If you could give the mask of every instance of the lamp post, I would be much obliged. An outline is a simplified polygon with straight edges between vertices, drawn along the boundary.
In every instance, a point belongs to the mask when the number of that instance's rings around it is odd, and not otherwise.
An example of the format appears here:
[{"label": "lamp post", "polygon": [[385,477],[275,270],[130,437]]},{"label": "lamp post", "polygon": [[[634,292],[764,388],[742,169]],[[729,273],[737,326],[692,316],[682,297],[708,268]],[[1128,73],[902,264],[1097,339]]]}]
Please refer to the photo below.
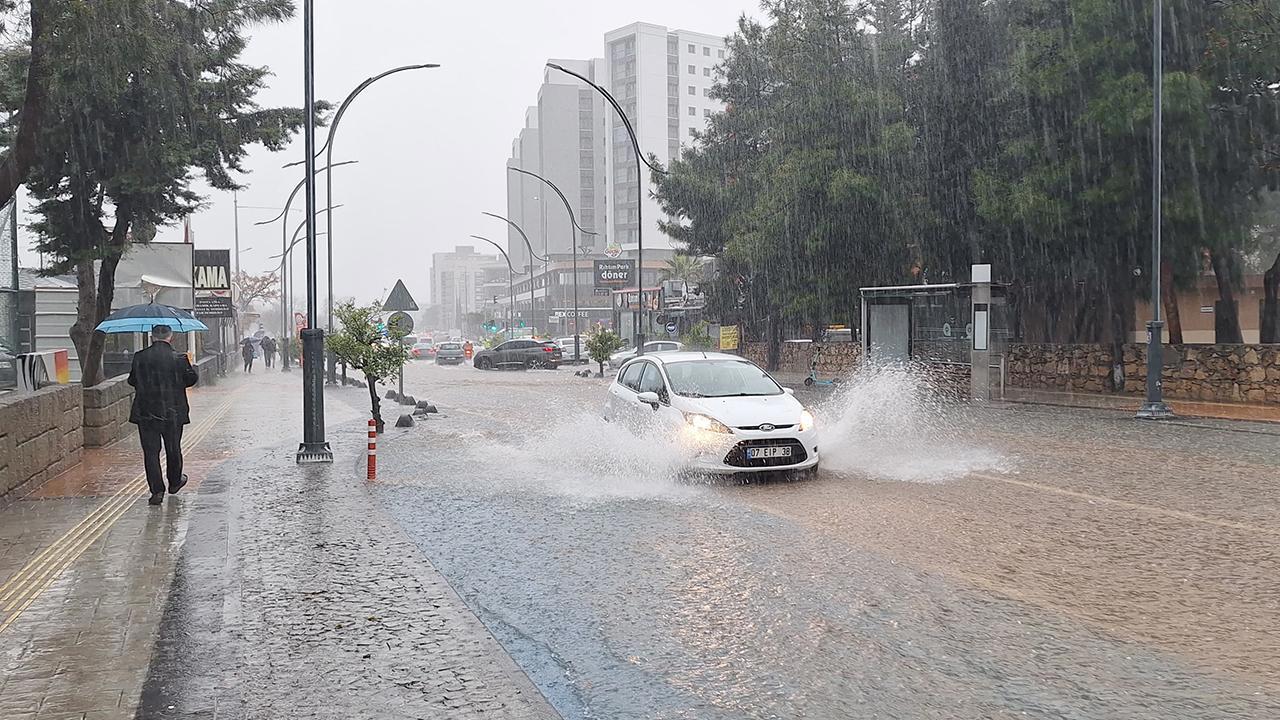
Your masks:
[{"label": "lamp post", "polygon": [[546,273],[546,266],[547,258],[538,256],[534,252],[530,241],[528,237],[519,225],[509,219],[502,216],[487,212],[483,212],[484,215],[502,220],[517,231],[522,237],[531,256],[531,261],[529,265],[530,285],[531,307],[531,320],[535,310],[534,287],[534,276],[533,272],[534,268],[532,261],[534,259],[542,261],[544,270],[544,278]]},{"label": "lamp post", "polygon": [[[302,240],[299,236],[306,226],[305,219],[295,230],[291,240],[284,251],[280,254],[269,256],[269,259],[281,258],[281,262],[278,267],[283,277],[291,277],[293,273],[292,264],[293,257],[292,252],[295,246]],[[282,294],[281,301],[281,312],[285,320],[282,324],[282,338],[288,337],[292,338],[294,334],[292,330],[293,306],[293,300],[291,292],[287,298]],[[341,208],[341,204],[331,209]],[[321,231],[317,236],[325,235]],[[283,355],[288,356],[289,352],[284,352]]]},{"label": "lamp post", "polygon": [[[285,219],[290,211],[293,200],[306,184],[306,177],[295,185],[288,198],[284,207],[277,216],[269,220],[257,222],[255,226],[268,225],[277,221],[281,221],[282,227],[282,234],[281,257],[285,254],[290,246],[288,238],[287,222]],[[282,295],[282,312],[284,305],[284,298],[291,283],[291,279],[286,271],[282,271],[281,283]],[[352,160],[333,164],[328,164],[322,169],[328,173],[334,168],[340,166],[354,164],[359,161]],[[293,318],[287,316],[281,327],[281,337],[290,337],[288,326]],[[290,370],[289,354],[285,353],[282,359],[282,373]]]},{"label": "lamp post", "polygon": [[578,254],[577,237],[578,231],[591,235],[596,235],[594,231],[589,231],[579,225],[572,207],[563,192],[553,183],[549,180],[536,173],[519,168],[509,166],[509,170],[534,177],[548,186],[557,194],[562,201],[571,221],[572,242],[571,246],[572,254],[574,298],[573,309],[574,351],[574,363],[580,362],[579,311],[578,278],[577,258]]},{"label": "lamp post", "polygon": [[317,248],[315,220],[316,204],[315,159],[315,136],[316,118],[314,76],[314,0],[304,0],[303,24],[304,36],[304,149],[306,162],[305,183],[305,198],[307,298],[307,328],[302,331],[303,371],[303,438],[296,455],[296,463],[333,463],[333,454],[325,438],[325,423],[323,389],[323,361],[324,330],[317,326]]},{"label": "lamp post", "polygon": [[1152,320],[1147,324],[1148,336],[1146,400],[1135,416],[1140,419],[1171,419],[1174,414],[1162,397],[1163,345],[1163,332],[1161,284],[1162,239],[1162,130],[1163,60],[1162,56],[1163,36],[1163,0],[1155,0],[1153,10],[1153,81],[1152,178],[1153,182],[1152,199]]},{"label": "lamp post", "polygon": [[[355,87],[340,104],[329,127],[324,148],[326,155],[326,165],[331,167],[335,133],[347,109],[360,93],[379,80],[397,73],[414,70],[437,68],[439,64],[428,63],[397,67],[368,78]],[[326,214],[327,279],[328,285],[326,329],[332,333],[333,305],[333,244],[332,213]],[[326,205],[332,208],[332,174],[326,175]],[[336,382],[336,363],[329,363],[329,382]]]},{"label": "lamp post", "polygon": [[514,270],[507,252],[499,245],[495,242],[487,238],[476,235],[471,235],[472,238],[484,241],[492,245],[501,253],[509,268],[509,290],[508,294],[509,298],[509,312],[507,324],[508,336],[510,340],[513,336],[514,303],[513,280],[514,275],[524,273],[518,273]]},{"label": "lamp post", "polygon": [[642,216],[644,179],[642,167],[649,167],[652,171],[665,174],[665,172],[649,163],[643,155],[631,121],[615,98],[604,88],[582,75],[555,63],[546,63],[546,67],[562,72],[577,78],[599,92],[610,104],[620,117],[631,141],[637,160],[637,206],[636,210],[637,228],[637,286],[639,302],[637,311],[633,315],[633,322],[636,329],[635,338],[637,355],[643,354],[644,346],[644,331],[640,324],[644,313],[643,255],[643,220]]}]

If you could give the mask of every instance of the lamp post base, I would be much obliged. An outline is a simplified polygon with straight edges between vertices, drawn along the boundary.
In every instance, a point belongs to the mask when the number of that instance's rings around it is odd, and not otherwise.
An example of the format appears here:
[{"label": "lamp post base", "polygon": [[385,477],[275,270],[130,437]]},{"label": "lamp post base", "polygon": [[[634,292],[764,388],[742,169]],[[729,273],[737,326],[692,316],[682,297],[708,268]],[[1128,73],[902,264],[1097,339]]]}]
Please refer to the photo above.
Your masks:
[{"label": "lamp post base", "polygon": [[323,441],[318,443],[300,443],[296,458],[296,464],[329,464],[333,463],[334,456],[328,442]]},{"label": "lamp post base", "polygon": [[1155,402],[1145,402],[1135,415],[1135,419],[1156,420],[1176,419],[1176,415],[1170,407],[1162,401]]}]

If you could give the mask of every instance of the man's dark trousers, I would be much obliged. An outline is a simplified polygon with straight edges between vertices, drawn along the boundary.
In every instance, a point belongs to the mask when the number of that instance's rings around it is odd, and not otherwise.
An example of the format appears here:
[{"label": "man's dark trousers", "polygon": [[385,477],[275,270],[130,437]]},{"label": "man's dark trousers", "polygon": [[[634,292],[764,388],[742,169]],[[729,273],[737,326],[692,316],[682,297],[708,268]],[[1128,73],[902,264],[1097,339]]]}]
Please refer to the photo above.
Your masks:
[{"label": "man's dark trousers", "polygon": [[[166,475],[170,483],[177,482],[183,475],[183,459],[181,445],[184,427],[182,423],[145,423],[137,425],[144,457],[144,466],[148,484],[152,494],[163,494],[167,488],[165,481]],[[162,444],[165,453],[166,465],[166,472],[162,474],[160,455]]]}]

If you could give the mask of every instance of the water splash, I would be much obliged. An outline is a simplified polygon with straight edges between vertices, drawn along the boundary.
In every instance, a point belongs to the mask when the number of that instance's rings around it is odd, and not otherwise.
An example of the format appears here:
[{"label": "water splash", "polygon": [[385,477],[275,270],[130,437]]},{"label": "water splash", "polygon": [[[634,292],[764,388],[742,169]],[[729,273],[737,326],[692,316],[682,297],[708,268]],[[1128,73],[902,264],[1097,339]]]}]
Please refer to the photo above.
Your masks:
[{"label": "water splash", "polygon": [[976,444],[974,411],[970,406],[954,401],[923,372],[908,366],[865,367],[851,375],[834,395],[817,407],[821,423],[823,468],[834,472],[866,475],[889,480],[916,482],[941,482],[958,479],[974,472],[1007,472],[1010,463],[1000,452]]}]

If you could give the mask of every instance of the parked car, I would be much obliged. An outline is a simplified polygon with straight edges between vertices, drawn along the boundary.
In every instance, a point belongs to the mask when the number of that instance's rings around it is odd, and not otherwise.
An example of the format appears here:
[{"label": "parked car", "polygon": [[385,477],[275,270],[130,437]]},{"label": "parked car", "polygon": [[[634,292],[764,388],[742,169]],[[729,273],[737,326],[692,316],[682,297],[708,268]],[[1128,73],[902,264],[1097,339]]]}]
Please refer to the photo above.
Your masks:
[{"label": "parked car", "polygon": [[561,348],[552,342],[524,339],[516,339],[504,342],[494,348],[479,351],[474,355],[473,366],[478,369],[485,370],[502,368],[521,367],[528,369],[539,368],[557,368],[562,360],[563,354]]},{"label": "parked car", "polygon": [[435,363],[438,365],[455,365],[463,363],[466,360],[462,343],[452,342],[445,342],[435,347]]},{"label": "parked car", "polygon": [[[575,350],[574,346],[575,340],[575,336],[569,336],[558,338],[554,341],[562,350],[564,362],[569,363],[573,362],[575,357]],[[589,357],[586,348],[586,343],[587,337],[584,335],[580,335],[576,338],[578,345],[579,356],[582,362],[589,362]]]},{"label": "parked car", "polygon": [[16,388],[18,375],[16,354],[4,345],[0,345],[0,390]]},{"label": "parked car", "polygon": [[[659,341],[647,341],[644,346],[646,356],[651,353],[679,351],[684,349],[684,345],[678,341],[663,340]],[[617,351],[611,355],[608,363],[609,367],[615,369],[620,367],[628,361],[637,356],[634,346]]]},{"label": "parked car", "polygon": [[764,370],[742,358],[722,353],[666,352],[636,358],[624,365],[609,389],[603,412],[606,420],[623,424],[643,434],[669,432],[682,453],[680,462],[689,471],[717,474],[817,470],[819,459],[814,416]]}]

